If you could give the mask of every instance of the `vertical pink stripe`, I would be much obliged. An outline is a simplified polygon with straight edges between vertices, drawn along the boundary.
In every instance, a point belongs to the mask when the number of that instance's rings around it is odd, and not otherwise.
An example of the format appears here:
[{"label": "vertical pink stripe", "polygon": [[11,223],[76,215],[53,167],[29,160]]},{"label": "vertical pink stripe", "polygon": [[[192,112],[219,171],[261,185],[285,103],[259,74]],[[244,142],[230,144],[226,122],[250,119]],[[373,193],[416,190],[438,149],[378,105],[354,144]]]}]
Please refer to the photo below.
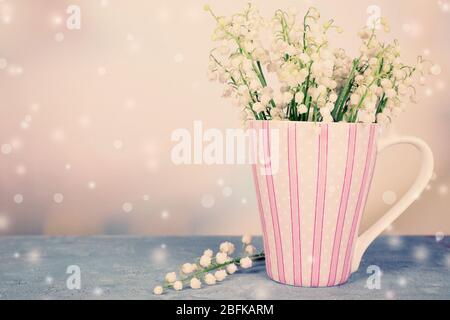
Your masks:
[{"label": "vertical pink stripe", "polygon": [[351,230],[346,250],[344,264],[340,283],[345,282],[347,278],[350,271],[351,259],[351,255],[353,247],[353,242],[355,237],[356,229],[362,209],[363,198],[366,191],[366,187],[369,173],[370,169],[370,164],[374,148],[374,141],[375,125],[371,125],[370,129],[368,146],[365,164],[361,185],[358,197],[355,211],[352,222]]},{"label": "vertical pink stripe", "polygon": [[264,121],[263,126],[266,130],[266,144],[265,161],[266,169],[269,168],[266,172],[266,180],[268,192],[270,208],[272,217],[272,221],[275,239],[277,265],[279,281],[286,282],[285,280],[284,265],[283,252],[281,240],[281,235],[279,223],[276,197],[270,159],[271,155],[270,148],[270,132],[268,124],[268,121]]},{"label": "vertical pink stripe", "polygon": [[324,124],[321,128],[321,131],[319,139],[318,158],[318,166],[316,192],[316,200],[314,224],[314,233],[313,240],[312,259],[311,286],[319,286],[321,255],[322,240],[323,226],[325,203],[326,184],[327,174],[328,143],[328,125]]},{"label": "vertical pink stripe", "polygon": [[[377,157],[376,156],[376,150],[377,150],[375,142],[376,136],[376,132],[375,132],[374,136],[374,144],[373,142],[374,147],[372,149],[372,154],[370,162],[371,163],[370,165],[368,177],[369,177],[369,182],[366,186],[365,190],[363,191],[364,193],[363,199],[364,199],[362,202],[363,204],[360,209],[360,213],[359,215],[361,216],[363,212],[366,205],[367,200],[370,189],[370,187],[372,184],[373,175],[375,167]],[[362,219],[358,219],[357,222],[356,231],[359,230],[359,225]],[[345,278],[347,278],[350,276],[351,268],[349,267]],[[354,246],[352,246],[352,248],[350,256],[351,257],[353,256]],[[373,125],[374,131],[376,130],[376,125]]]},{"label": "vertical pink stripe", "polygon": [[350,191],[351,185],[354,161],[355,154],[356,140],[357,126],[349,124],[349,129],[348,136],[347,155],[346,166],[340,202],[336,228],[334,238],[330,268],[328,283],[328,286],[331,286],[335,284],[340,249],[345,218]]},{"label": "vertical pink stripe", "polygon": [[[263,237],[264,249],[266,261],[266,266],[268,275],[272,278],[271,261],[271,255],[270,248],[268,244],[268,238],[266,225],[263,204],[262,206],[261,191],[259,185],[258,175],[257,168],[259,156],[258,149],[258,130],[256,130],[254,135],[255,141],[251,138],[250,141],[250,149],[252,153],[255,151],[254,158],[254,163],[252,164],[252,168],[254,181],[256,192],[259,211],[262,228],[263,233]],[[251,126],[252,130],[255,130],[253,123],[251,121]],[[255,145],[252,144],[255,143]]]},{"label": "vertical pink stripe", "polygon": [[292,123],[289,123],[287,136],[288,142],[288,162],[289,184],[290,202],[292,237],[293,271],[294,285],[300,286],[302,282],[301,263],[300,231],[300,210],[299,206],[298,183],[297,153],[296,134],[296,122]]}]

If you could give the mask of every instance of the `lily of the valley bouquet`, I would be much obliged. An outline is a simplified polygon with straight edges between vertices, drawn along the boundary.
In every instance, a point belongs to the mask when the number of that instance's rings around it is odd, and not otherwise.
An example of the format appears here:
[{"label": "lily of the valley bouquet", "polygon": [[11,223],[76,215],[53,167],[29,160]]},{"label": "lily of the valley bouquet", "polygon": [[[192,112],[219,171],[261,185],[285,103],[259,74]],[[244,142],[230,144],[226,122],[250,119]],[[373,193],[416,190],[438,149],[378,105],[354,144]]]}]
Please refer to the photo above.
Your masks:
[{"label": "lily of the valley bouquet", "polygon": [[[341,28],[335,25],[334,20],[321,21],[319,11],[310,7],[304,16],[299,16],[293,9],[288,12],[277,10],[271,19],[264,19],[255,7],[250,4],[243,12],[227,17],[218,16],[206,5],[205,10],[209,11],[217,22],[217,26],[211,38],[220,45],[211,51],[208,76],[210,80],[217,80],[225,85],[223,96],[231,98],[232,103],[243,110],[242,120],[289,120],[293,121],[387,123],[403,111],[407,101],[415,102],[416,90],[412,80],[417,80],[424,85],[426,73],[440,74],[440,67],[435,65],[419,56],[414,66],[405,64],[400,57],[399,45],[397,41],[387,44],[382,42],[376,34],[379,28],[389,33],[389,27],[383,18],[374,21],[373,25],[365,27],[358,32],[361,43],[358,56],[354,58],[349,56],[343,48],[333,49],[329,47],[328,36],[330,32],[342,32]],[[277,81],[270,83],[268,75],[275,74]]]}]

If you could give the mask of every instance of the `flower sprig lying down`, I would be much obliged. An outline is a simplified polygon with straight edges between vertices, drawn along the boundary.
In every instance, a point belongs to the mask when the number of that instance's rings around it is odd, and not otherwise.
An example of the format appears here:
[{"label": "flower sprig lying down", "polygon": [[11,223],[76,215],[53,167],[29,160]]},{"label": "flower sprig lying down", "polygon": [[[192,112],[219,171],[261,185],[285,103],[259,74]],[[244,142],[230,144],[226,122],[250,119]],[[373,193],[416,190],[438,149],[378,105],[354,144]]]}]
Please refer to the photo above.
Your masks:
[{"label": "flower sprig lying down", "polygon": [[156,286],[152,292],[158,296],[168,289],[172,289],[179,291],[186,287],[194,289],[200,289],[203,283],[209,285],[213,285],[217,282],[223,281],[227,276],[233,274],[238,270],[238,266],[243,269],[247,269],[253,267],[253,261],[265,259],[263,251],[258,253],[256,247],[251,244],[252,238],[249,234],[242,237],[242,249],[240,255],[233,257],[232,256],[235,251],[235,247],[233,243],[227,241],[220,244],[219,250],[216,254],[210,249],[205,250],[200,258],[195,263],[184,263],[181,267],[179,273],[175,272],[170,272],[166,274],[164,284]]},{"label": "flower sprig lying down", "polygon": [[[250,4],[244,11],[228,17],[215,15],[209,6],[205,6],[205,10],[211,13],[217,23],[212,39],[220,44],[211,51],[208,75],[211,81],[217,80],[225,85],[223,96],[231,98],[234,105],[242,109],[242,120],[280,120],[324,122],[362,122],[366,123],[379,122],[384,123],[389,122],[405,109],[407,101],[416,102],[416,90],[412,81],[417,80],[422,86],[425,82],[425,74],[440,74],[440,67],[419,56],[414,65],[405,64],[400,56],[399,42],[395,40],[391,43],[385,43],[379,39],[377,28],[389,33],[389,26],[384,18],[375,20],[372,26],[362,28],[358,33],[361,43],[358,57],[352,58],[341,48],[333,49],[329,48],[328,35],[331,31],[342,32],[341,28],[335,25],[334,20],[321,21],[319,11],[311,6],[304,16],[298,15],[295,9],[287,11],[277,10],[271,19],[263,18],[255,7]],[[278,80],[274,83],[268,80]]]}]

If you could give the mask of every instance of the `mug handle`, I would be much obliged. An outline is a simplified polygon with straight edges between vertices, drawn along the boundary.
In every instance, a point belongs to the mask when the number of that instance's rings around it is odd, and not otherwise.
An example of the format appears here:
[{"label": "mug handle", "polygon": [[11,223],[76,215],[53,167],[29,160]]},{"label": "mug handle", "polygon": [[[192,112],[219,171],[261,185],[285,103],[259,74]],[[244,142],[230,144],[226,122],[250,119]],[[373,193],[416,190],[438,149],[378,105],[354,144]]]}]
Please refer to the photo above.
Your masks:
[{"label": "mug handle", "polygon": [[359,267],[363,254],[371,243],[377,237],[399,217],[419,196],[421,192],[425,189],[432,176],[434,164],[433,163],[433,155],[428,145],[422,140],[418,138],[410,136],[405,136],[401,137],[393,137],[380,141],[378,148],[378,152],[380,152],[391,146],[401,144],[408,144],[412,145],[421,152],[422,158],[422,163],[417,177],[414,183],[401,199],[375,223],[367,230],[356,239],[355,250],[353,255],[351,272],[355,272]]}]

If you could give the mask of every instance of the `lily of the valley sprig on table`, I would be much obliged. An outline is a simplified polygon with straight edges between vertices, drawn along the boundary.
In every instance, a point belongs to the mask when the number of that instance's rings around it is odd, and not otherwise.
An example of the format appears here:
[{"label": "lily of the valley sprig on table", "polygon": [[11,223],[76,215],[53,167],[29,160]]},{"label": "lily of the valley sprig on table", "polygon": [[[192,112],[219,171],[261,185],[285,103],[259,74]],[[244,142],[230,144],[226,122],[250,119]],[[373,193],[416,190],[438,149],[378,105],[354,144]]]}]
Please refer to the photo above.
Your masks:
[{"label": "lily of the valley sprig on table", "polygon": [[193,263],[187,262],[182,265],[178,273],[173,271],[166,274],[164,284],[154,287],[153,292],[156,295],[161,295],[168,289],[172,289],[176,291],[184,290],[182,289],[188,287],[192,289],[200,289],[202,286],[202,281],[207,285],[213,285],[224,280],[229,275],[231,275],[238,271],[238,266],[243,269],[250,269],[253,265],[253,261],[261,260],[265,259],[264,252],[258,252],[255,246],[251,244],[252,240],[252,235],[244,235],[241,240],[242,244],[241,252],[236,256],[232,257],[236,249],[233,243],[226,241],[220,244],[218,252],[214,255],[213,250],[209,249],[204,250],[203,255]]}]

